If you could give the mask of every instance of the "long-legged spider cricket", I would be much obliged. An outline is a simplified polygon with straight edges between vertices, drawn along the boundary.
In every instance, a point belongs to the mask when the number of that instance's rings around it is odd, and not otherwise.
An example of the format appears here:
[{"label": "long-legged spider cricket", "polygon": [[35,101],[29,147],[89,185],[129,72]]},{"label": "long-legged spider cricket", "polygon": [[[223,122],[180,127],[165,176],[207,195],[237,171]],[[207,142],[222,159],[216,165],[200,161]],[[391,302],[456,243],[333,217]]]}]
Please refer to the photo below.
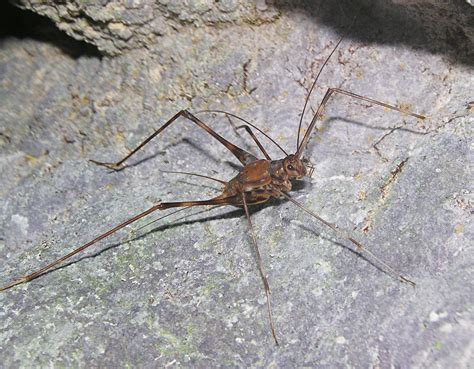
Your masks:
[{"label": "long-legged spider cricket", "polygon": [[[403,110],[395,106],[347,91],[337,88],[328,88],[304,135],[300,141],[300,133],[304,114],[312,92],[322,71],[344,38],[344,35],[337,43],[321,67],[307,95],[299,123],[295,154],[288,154],[283,148],[264,132],[251,123],[231,113],[217,110],[200,111],[207,112],[222,113],[240,120],[244,123],[243,127],[259,148],[265,159],[260,159],[225,139],[213,130],[194,114],[187,110],[182,110],[176,114],[126,156],[116,163],[106,163],[90,160],[94,163],[117,171],[125,168],[124,163],[144,146],[181,117],[193,123],[208,133],[224,146],[239,160],[243,167],[237,175],[228,181],[217,179],[203,175],[191,173],[181,173],[199,176],[220,182],[223,186],[221,194],[208,200],[169,202],[161,202],[139,214],[127,220],[38,270],[0,288],[1,292],[17,285],[31,281],[77,254],[132,223],[158,210],[164,210],[172,208],[179,208],[183,209],[199,206],[214,205],[218,206],[231,205],[243,208],[251,235],[260,274],[263,282],[270,327],[275,344],[279,345],[273,319],[270,298],[270,289],[267,276],[262,261],[254,229],[249,212],[249,206],[265,202],[272,198],[285,198],[318,220],[355,245],[358,253],[369,255],[381,265],[385,271],[401,281],[415,286],[415,283],[395,270],[376,256],[346,231],[327,221],[288,195],[292,188],[292,181],[301,180],[313,171],[313,167],[309,160],[302,157],[303,152],[308,142],[317,122],[330,98],[335,94],[341,94],[418,118],[424,120],[424,116]],[[273,160],[268,154],[254,133],[252,128],[258,131],[274,143],[285,155],[284,159]]]}]

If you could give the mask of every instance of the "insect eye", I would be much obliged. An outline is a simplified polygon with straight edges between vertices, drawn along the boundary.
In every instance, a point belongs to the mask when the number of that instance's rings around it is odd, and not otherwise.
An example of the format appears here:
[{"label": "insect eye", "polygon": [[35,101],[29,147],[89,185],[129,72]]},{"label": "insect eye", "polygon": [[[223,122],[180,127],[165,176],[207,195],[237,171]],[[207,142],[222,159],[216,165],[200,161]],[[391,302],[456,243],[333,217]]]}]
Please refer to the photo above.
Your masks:
[{"label": "insect eye", "polygon": [[289,164],[291,165],[288,165],[287,169],[288,167],[288,170],[292,170],[296,169],[292,166],[294,165]]}]

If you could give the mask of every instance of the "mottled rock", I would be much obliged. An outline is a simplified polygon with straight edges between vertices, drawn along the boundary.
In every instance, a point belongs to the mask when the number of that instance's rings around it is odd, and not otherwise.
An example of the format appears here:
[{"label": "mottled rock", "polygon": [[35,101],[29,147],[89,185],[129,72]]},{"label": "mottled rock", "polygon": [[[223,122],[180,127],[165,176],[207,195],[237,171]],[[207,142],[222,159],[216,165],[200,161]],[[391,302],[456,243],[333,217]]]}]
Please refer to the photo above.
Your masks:
[{"label": "mottled rock", "polygon": [[[332,367],[468,368],[472,360],[473,315],[472,190],[472,45],[464,32],[441,33],[453,24],[430,2],[391,6],[365,8],[320,78],[308,111],[314,110],[328,87],[338,87],[424,113],[429,119],[421,121],[340,95],[331,100],[305,154],[315,166],[314,176],[295,188],[293,196],[313,211],[349,230],[378,256],[418,283],[416,289],[403,285],[351,250],[349,244],[284,200],[255,208],[252,217],[272,290],[274,317],[282,347],[275,347],[269,331],[263,289],[242,209],[221,208],[183,218],[179,213],[133,233],[152,216],[96,245],[64,266],[28,283],[0,294],[0,354],[2,367]],[[110,173],[87,160],[118,160],[180,109],[225,109],[254,122],[290,152],[295,149],[298,120],[309,87],[320,66],[350,22],[356,9],[334,2],[275,2],[199,2],[192,9],[176,1],[136,1],[80,3],[21,2],[50,18],[68,34],[97,46],[99,53],[29,14],[19,21],[1,22],[0,78],[0,285],[42,266],[159,201],[207,198],[219,192],[219,185],[204,179],[162,172],[166,170],[193,172],[229,180],[237,171],[235,159],[209,135],[184,121],[178,122],[141,152],[124,172]],[[223,116],[201,115],[203,120],[237,144],[258,154],[253,141],[243,134],[237,135]],[[446,8],[460,9],[455,18],[462,28],[471,8],[463,2],[441,2]],[[263,139],[271,157],[281,157],[279,149]],[[24,24],[17,32],[5,30],[5,24]],[[141,13],[146,7],[153,9],[152,16]],[[432,27],[437,18],[441,28]]]}]

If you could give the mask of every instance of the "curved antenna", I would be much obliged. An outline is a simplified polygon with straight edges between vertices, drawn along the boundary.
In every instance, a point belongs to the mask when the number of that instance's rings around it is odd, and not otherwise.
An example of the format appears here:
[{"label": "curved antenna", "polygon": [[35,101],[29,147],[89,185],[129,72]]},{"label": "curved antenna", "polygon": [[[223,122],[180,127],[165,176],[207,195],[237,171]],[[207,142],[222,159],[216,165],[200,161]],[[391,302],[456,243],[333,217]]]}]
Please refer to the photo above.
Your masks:
[{"label": "curved antenna", "polygon": [[179,208],[179,209],[165,215],[159,217],[137,228],[132,230],[132,233],[135,233],[144,228],[152,224],[170,216],[182,211],[190,209],[192,207],[182,207],[184,208]]},{"label": "curved antenna", "polygon": [[288,156],[288,154],[278,143],[262,130],[253,124],[243,118],[240,117],[232,113],[221,110],[201,110],[196,112],[195,113],[195,114],[204,113],[218,113],[225,114],[225,115],[233,117],[242,121],[250,126],[255,129],[262,134],[267,138],[282,151],[285,155],[286,156]]},{"label": "curved antenna", "polygon": [[339,40],[336,45],[328,56],[319,70],[317,76],[312,84],[305,101],[302,112],[300,118],[297,135],[297,145],[296,150],[298,151],[300,143],[300,132],[305,111],[311,95],[322,72],[332,56],[338,48],[341,43],[347,35],[350,30],[355,22],[356,18],[355,16],[349,28]]},{"label": "curved antenna", "polygon": [[[191,208],[189,205],[188,207],[184,207],[174,211],[170,213],[153,220],[133,230],[132,232],[136,232],[135,233],[144,228],[163,219],[167,217],[175,214],[182,211],[187,210]],[[179,218],[175,219],[175,222],[179,220],[187,218],[191,216],[196,215],[203,213],[208,212],[222,206],[223,205],[217,205],[211,207],[207,209],[201,210],[200,211],[185,215]]]}]

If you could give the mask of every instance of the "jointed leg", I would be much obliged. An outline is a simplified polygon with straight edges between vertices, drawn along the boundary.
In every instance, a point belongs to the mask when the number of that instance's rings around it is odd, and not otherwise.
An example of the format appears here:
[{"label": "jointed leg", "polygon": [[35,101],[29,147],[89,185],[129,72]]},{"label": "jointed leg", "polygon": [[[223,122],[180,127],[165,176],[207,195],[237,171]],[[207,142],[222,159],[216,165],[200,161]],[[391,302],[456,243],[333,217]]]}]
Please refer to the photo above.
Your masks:
[{"label": "jointed leg", "polygon": [[266,298],[267,307],[269,318],[272,335],[274,339],[276,344],[279,345],[278,339],[277,339],[274,325],[271,305],[270,298],[270,289],[267,277],[264,268],[258,246],[255,231],[252,224],[247,204],[245,197],[245,193],[242,193],[242,201],[247,219],[253,242],[255,249],[259,271],[261,275],[263,281]]},{"label": "jointed leg", "polygon": [[337,88],[329,88],[323,98],[322,101],[313,117],[311,122],[301,142],[298,146],[296,155],[300,157],[305,147],[309,140],[312,131],[317,121],[320,117],[326,105],[333,94],[338,93],[342,94],[377,105],[393,110],[397,111],[401,113],[410,115],[419,119],[425,119],[425,116],[402,109],[390,104],[386,103],[363,96],[344,90]]},{"label": "jointed leg", "polygon": [[40,269],[35,272],[25,276],[16,281],[13,282],[0,288],[0,291],[6,290],[16,285],[28,282],[42,275],[56,266],[62,263],[68,259],[84,250],[103,239],[111,235],[119,230],[136,221],[155,211],[160,209],[161,204],[158,204],[139,214],[129,219],[108,231],[97,237],[91,241],[77,248],[69,253]]},{"label": "jointed leg", "polygon": [[390,104],[376,100],[363,96],[356,94],[346,90],[344,90],[337,88],[331,88],[327,90],[329,95],[328,98],[334,93],[338,93],[342,94],[371,103],[390,109],[413,116],[419,119],[425,119],[425,116],[402,109]]},{"label": "jointed leg", "polygon": [[231,152],[244,165],[257,159],[253,155],[231,143],[218,134],[203,122],[188,111],[186,110],[182,110],[176,114],[151,135],[147,138],[133,150],[121,160],[115,163],[107,163],[90,160],[95,164],[103,166],[116,171],[124,169],[123,163],[142,148],[155,137],[167,128],[181,116],[191,121],[207,132],[215,138]]},{"label": "jointed leg", "polygon": [[137,215],[127,220],[115,227],[97,237],[72,251],[42,268],[34,272],[8,284],[0,288],[0,292],[20,284],[28,282],[44,274],[73,256],[83,251],[101,240],[106,238],[130,224],[158,210],[164,210],[169,208],[184,207],[190,207],[208,205],[236,205],[241,203],[240,196],[232,196],[230,197],[217,197],[209,200],[195,201],[176,202],[160,203]]},{"label": "jointed leg", "polygon": [[239,129],[245,129],[248,134],[250,135],[261,151],[264,155],[267,160],[272,160],[271,158],[266,151],[263,146],[253,132],[249,125],[248,125],[246,121],[239,117],[238,118],[238,119],[243,120],[246,124],[241,125],[239,126],[235,126],[232,121],[231,118],[232,115],[228,115],[231,113],[226,113],[226,116],[233,129],[236,134],[240,136],[238,132]]}]

